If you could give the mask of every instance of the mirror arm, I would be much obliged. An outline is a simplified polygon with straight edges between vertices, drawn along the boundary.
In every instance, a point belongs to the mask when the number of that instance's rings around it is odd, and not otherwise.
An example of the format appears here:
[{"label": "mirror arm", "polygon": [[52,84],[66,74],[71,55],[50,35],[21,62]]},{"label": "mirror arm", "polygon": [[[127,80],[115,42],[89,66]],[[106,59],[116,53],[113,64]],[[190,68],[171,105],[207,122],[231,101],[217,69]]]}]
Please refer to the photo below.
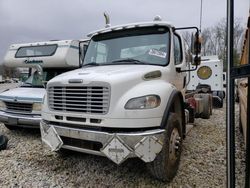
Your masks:
[{"label": "mirror arm", "polygon": [[180,73],[183,72],[189,72],[197,70],[198,66],[196,63],[195,68],[186,70],[181,70],[181,68],[179,67],[176,68],[176,72]]}]

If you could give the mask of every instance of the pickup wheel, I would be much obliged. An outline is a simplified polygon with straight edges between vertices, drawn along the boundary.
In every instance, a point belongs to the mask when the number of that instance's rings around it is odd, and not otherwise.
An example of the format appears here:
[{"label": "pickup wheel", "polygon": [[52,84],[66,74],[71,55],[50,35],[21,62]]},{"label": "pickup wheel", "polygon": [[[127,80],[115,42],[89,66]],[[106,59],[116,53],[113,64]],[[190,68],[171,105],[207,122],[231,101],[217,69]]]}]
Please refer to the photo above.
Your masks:
[{"label": "pickup wheel", "polygon": [[238,88],[236,88],[235,95],[235,102],[239,103],[239,95]]},{"label": "pickup wheel", "polygon": [[9,124],[4,124],[7,129],[12,130],[17,130],[21,128],[17,126],[7,125]]},{"label": "pickup wheel", "polygon": [[64,158],[65,157],[69,156],[70,155],[72,151],[62,148],[57,151],[55,151],[58,155],[59,156]]},{"label": "pickup wheel", "polygon": [[7,148],[8,138],[6,136],[2,135],[0,135],[0,151],[6,149]]},{"label": "pickup wheel", "polygon": [[241,118],[241,104],[239,104],[239,130],[241,134],[243,134],[243,130]]},{"label": "pickup wheel", "polygon": [[147,164],[147,168],[148,167],[151,174],[156,178],[162,181],[168,181],[168,182],[172,180],[176,174],[179,166],[180,159],[182,148],[182,127],[181,122],[176,113],[170,113],[169,116],[165,130],[166,130],[165,135],[164,142],[162,150],[157,156],[154,161],[151,162]]}]

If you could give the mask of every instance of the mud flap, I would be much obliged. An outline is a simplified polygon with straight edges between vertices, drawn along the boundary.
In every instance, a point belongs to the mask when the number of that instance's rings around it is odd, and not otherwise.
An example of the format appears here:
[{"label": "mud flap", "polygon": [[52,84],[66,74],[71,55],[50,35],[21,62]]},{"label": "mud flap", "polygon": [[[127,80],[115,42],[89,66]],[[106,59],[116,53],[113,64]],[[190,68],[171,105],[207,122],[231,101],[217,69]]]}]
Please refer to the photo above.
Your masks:
[{"label": "mud flap", "polygon": [[57,151],[62,147],[63,143],[63,142],[53,126],[50,126],[47,130],[42,124],[40,125],[41,135],[42,141],[48,145],[51,149],[53,151]]}]

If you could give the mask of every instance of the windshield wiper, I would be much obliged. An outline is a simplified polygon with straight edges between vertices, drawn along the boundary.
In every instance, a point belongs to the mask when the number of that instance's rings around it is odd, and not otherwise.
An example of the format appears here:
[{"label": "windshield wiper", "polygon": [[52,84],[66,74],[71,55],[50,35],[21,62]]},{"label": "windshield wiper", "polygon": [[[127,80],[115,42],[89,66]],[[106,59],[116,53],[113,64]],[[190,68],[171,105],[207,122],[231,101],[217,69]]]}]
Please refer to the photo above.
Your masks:
[{"label": "windshield wiper", "polygon": [[122,64],[120,63],[125,64],[131,63],[134,64],[147,64],[149,63],[145,62],[135,59],[131,58],[124,58],[122,59],[118,59],[111,62],[111,64],[116,64],[117,63]]},{"label": "windshield wiper", "polygon": [[92,66],[99,66],[114,65],[132,64],[149,64],[151,63],[144,62],[136,59],[130,58],[124,58],[120,59],[114,60],[113,61],[105,63],[101,63],[101,64],[94,62],[89,63],[81,65],[83,66],[81,67]]},{"label": "windshield wiper", "polygon": [[83,64],[82,67],[89,66],[97,66],[101,65],[95,62],[90,62],[92,63]]},{"label": "windshield wiper", "polygon": [[34,85],[30,83],[24,83],[19,87],[23,87],[36,88],[42,88],[45,86],[41,85]]}]

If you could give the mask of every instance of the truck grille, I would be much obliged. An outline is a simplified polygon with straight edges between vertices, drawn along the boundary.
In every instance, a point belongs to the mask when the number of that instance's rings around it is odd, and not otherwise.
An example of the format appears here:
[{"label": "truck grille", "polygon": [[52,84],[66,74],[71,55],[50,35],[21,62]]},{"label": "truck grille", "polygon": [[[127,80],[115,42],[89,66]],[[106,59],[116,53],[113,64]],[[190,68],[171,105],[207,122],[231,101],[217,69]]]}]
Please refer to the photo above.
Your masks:
[{"label": "truck grille", "polygon": [[109,102],[109,89],[108,87],[96,86],[64,86],[60,87],[56,86],[57,87],[50,87],[48,90],[48,99],[50,108],[54,110],[68,112],[76,112],[92,114],[105,114],[108,112]]},{"label": "truck grille", "polygon": [[6,102],[5,100],[6,107],[8,111],[15,112],[27,113],[31,113],[32,111],[32,104],[30,103],[22,103],[10,102]]}]

